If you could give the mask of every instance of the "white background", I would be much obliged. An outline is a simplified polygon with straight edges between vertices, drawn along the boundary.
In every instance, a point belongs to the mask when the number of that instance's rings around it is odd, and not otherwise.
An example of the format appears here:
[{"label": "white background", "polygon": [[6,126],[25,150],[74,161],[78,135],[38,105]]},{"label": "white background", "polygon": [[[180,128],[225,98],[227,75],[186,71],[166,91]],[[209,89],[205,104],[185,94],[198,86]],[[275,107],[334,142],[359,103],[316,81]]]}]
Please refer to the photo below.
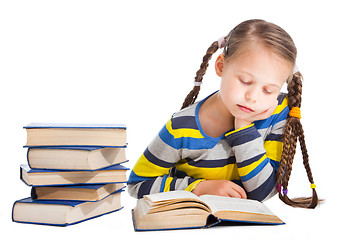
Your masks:
[{"label": "white background", "polygon": [[[272,239],[310,239],[326,237],[354,236],[356,220],[359,213],[357,184],[359,167],[357,151],[358,121],[359,67],[360,39],[358,25],[360,18],[355,1],[210,1],[84,1],[72,0],[20,1],[14,0],[0,2],[0,122],[0,162],[1,166],[0,225],[2,236],[11,236],[30,239],[120,238],[129,237],[134,238],[163,237],[178,239],[218,236],[223,238]],[[128,128],[128,167],[132,167],[147,145],[173,113],[181,107],[183,100],[192,87],[195,74],[208,47],[221,36],[226,34],[239,23],[250,18],[261,18],[275,23],[282,27],[293,37],[298,49],[298,65],[304,77],[303,92],[302,119],[314,177],[319,196],[327,201],[316,210],[296,209],[286,206],[276,197],[266,202],[267,206],[288,224],[281,226],[232,226],[207,229],[139,233],[133,231],[130,213],[136,202],[125,192],[122,199],[125,208],[118,212],[65,228],[14,223],[10,220],[13,201],[29,196],[31,189],[19,180],[19,165],[26,162],[26,132],[22,127],[31,122],[120,123],[125,123]],[[310,195],[310,190],[301,161],[301,155],[298,151],[288,193],[291,197]],[[205,77],[199,100],[218,89],[219,79],[214,73],[213,60]]]}]

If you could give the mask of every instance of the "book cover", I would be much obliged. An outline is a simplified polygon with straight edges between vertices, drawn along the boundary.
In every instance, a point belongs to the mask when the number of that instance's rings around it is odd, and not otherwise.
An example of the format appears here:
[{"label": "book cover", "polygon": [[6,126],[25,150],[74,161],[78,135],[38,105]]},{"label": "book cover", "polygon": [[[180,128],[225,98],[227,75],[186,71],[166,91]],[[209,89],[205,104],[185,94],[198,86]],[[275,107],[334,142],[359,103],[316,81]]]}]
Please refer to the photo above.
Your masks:
[{"label": "book cover", "polygon": [[63,200],[86,201],[99,201],[116,192],[120,191],[124,191],[125,187],[126,187],[124,183],[119,183],[115,184],[93,184],[71,185],[50,186],[40,187],[32,187],[31,192],[31,198],[35,200]]},{"label": "book cover", "polygon": [[27,185],[32,186],[42,186],[63,185],[86,184],[113,183],[123,183],[127,181],[126,176],[126,171],[130,169],[124,166],[119,164],[93,171],[94,170],[69,170],[63,171],[59,170],[37,169],[31,169],[28,165],[22,164],[20,167],[20,179],[24,181]]},{"label": "book cover", "polygon": [[89,151],[93,151],[102,149],[107,148],[126,148],[127,146],[128,145],[120,146],[105,146],[107,147],[101,146],[88,146],[80,145],[76,146],[66,145],[62,145],[58,146],[54,145],[55,146],[23,146],[24,148],[31,149],[43,149],[68,150],[76,150]]},{"label": "book cover", "polygon": [[34,169],[43,169],[66,170],[98,170],[109,166],[127,162],[125,151],[126,146],[110,147],[86,146],[39,146],[35,147],[28,147],[27,156],[28,165]]},{"label": "book cover", "polygon": [[19,200],[14,203],[12,211],[12,219],[14,222],[47,225],[62,226],[66,226],[75,224],[101,216],[107,214],[117,211],[123,208],[121,204],[121,190],[108,196],[100,201],[95,202],[79,201],[57,200],[50,200],[46,201],[42,200],[34,200],[30,197]]},{"label": "book cover", "polygon": [[126,146],[126,126],[123,124],[85,124],[77,123],[79,124],[61,123],[32,123],[23,127],[27,132],[27,141],[26,146],[98,146]]},{"label": "book cover", "polygon": [[37,128],[77,128],[94,129],[99,128],[97,129],[104,128],[110,129],[108,128],[117,129],[125,129],[127,128],[125,124],[112,124],[94,123],[31,123],[27,125],[22,128],[28,129]]}]

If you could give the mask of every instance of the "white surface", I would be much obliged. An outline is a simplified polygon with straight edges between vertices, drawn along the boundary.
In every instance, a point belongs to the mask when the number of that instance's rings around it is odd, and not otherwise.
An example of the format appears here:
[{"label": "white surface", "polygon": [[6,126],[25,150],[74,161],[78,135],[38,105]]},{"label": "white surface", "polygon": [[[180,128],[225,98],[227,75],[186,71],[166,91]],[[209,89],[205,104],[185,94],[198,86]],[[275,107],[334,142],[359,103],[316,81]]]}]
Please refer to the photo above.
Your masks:
[{"label": "white surface", "polygon": [[[68,0],[60,1],[0,1],[0,100],[1,106],[0,139],[1,173],[0,226],[3,237],[7,234],[28,239],[69,239],[130,238],[161,237],[175,239],[194,237],[209,238],[215,234],[223,238],[272,239],[313,239],[326,237],[352,236],[356,231],[353,216],[359,213],[356,204],[359,195],[355,185],[358,181],[359,162],[357,155],[359,129],[356,124],[359,86],[359,33],[357,24],[360,19],[355,1],[300,1],[296,3],[285,1],[179,1],[175,4],[170,1],[88,1]],[[127,194],[123,195],[124,210],[66,228],[11,223],[11,210],[14,200],[30,196],[30,189],[19,180],[19,166],[26,162],[26,149],[22,148],[26,141],[26,132],[22,127],[31,122],[125,123],[128,128],[128,167],[132,167],[145,148],[173,113],[181,107],[183,100],[192,87],[195,74],[208,47],[221,36],[226,34],[237,24],[250,18],[260,18],[279,24],[293,37],[298,49],[297,65],[304,76],[302,118],[314,177],[320,198],[326,198],[326,203],[315,210],[294,209],[286,206],[276,197],[265,203],[271,210],[288,224],[281,226],[269,226],[215,227],[211,229],[138,233],[133,232],[130,210],[136,203]],[[301,156],[298,151],[289,189],[289,196],[310,195],[310,190],[301,161]],[[218,89],[219,81],[214,72],[212,60],[199,97],[201,99]]]}]

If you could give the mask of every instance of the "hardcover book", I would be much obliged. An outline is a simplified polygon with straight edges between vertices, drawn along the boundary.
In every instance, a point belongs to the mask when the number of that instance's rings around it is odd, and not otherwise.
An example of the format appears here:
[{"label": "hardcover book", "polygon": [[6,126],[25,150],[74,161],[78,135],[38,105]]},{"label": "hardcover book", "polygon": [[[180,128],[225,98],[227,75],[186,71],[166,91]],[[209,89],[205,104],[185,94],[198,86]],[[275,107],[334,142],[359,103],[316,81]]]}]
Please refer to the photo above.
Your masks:
[{"label": "hardcover book", "polygon": [[95,184],[73,185],[58,186],[42,187],[32,187],[31,194],[32,199],[43,200],[63,200],[86,201],[99,201],[103,199],[113,193],[125,188],[125,183],[119,183],[117,184]]},{"label": "hardcover book", "polygon": [[136,231],[161,230],[210,227],[224,221],[229,222],[264,224],[284,224],[284,222],[270,211],[263,203],[255,200],[242,199],[209,195],[198,196],[188,191],[171,191],[162,193],[147,195],[138,201],[136,207],[132,210],[134,227]]},{"label": "hardcover book", "polygon": [[112,166],[108,167],[94,171],[77,170],[73,171],[69,170],[65,171],[55,170],[31,169],[26,165],[20,165],[20,177],[27,185],[34,186],[45,186],[60,185],[83,184],[88,184],[111,183],[123,183],[127,181],[126,176],[126,171],[129,169],[119,164]]},{"label": "hardcover book", "polygon": [[125,151],[125,147],[104,147],[62,146],[49,146],[45,147],[29,147],[27,155],[28,163],[31,168],[69,170],[94,170],[104,168],[113,165],[126,162]]},{"label": "hardcover book", "polygon": [[126,126],[122,124],[70,124],[36,123],[32,123],[24,127],[27,131],[27,141],[26,146],[98,146],[126,146]]},{"label": "hardcover book", "polygon": [[28,223],[50,225],[65,226],[74,224],[110,213],[121,209],[122,208],[120,196],[121,196],[121,192],[117,192],[99,201],[93,202],[59,200],[46,201],[42,200],[32,200],[31,198],[27,198],[16,201],[13,206],[12,214],[12,218],[14,222]]}]

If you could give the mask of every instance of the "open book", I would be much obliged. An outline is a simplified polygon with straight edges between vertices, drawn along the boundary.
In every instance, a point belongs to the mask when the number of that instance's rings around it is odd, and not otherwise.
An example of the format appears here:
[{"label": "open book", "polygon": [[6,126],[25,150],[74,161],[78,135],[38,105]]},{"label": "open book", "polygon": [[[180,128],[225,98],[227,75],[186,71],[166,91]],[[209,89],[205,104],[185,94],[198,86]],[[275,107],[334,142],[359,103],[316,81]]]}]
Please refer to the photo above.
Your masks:
[{"label": "open book", "polygon": [[180,229],[189,228],[197,228],[210,227],[222,221],[238,222],[264,224],[284,224],[284,222],[270,211],[264,204],[259,201],[209,195],[198,196],[188,191],[172,191],[162,193],[147,195],[138,201],[136,206],[133,210],[133,219],[135,231]]}]

